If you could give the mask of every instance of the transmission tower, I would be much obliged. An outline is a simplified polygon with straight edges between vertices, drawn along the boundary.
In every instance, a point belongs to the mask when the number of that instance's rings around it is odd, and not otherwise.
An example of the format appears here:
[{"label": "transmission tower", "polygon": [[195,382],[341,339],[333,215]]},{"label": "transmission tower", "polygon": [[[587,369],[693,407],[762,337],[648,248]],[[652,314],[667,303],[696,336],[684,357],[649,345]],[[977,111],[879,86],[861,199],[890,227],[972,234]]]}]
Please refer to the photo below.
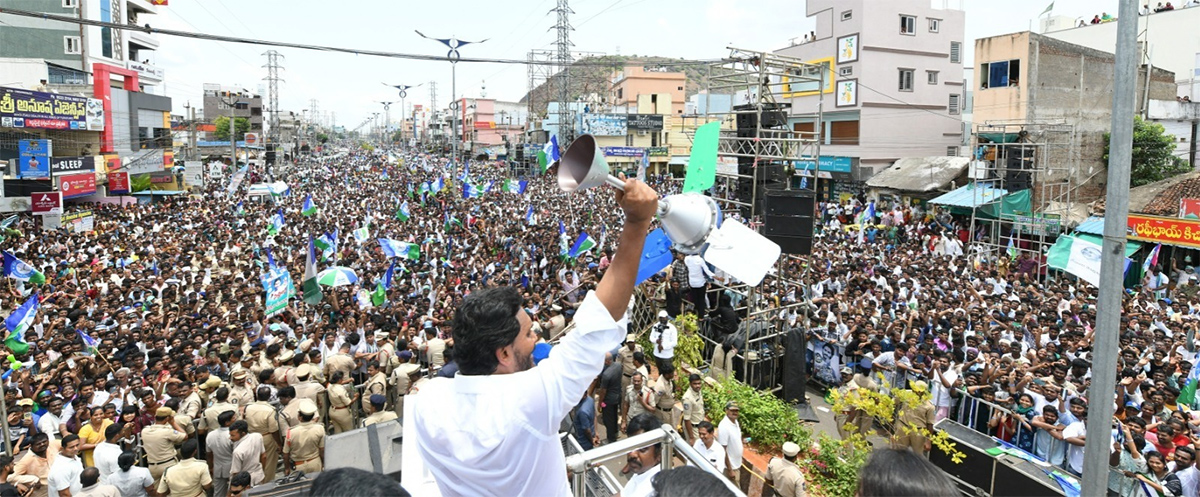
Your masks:
[{"label": "transmission tower", "polygon": [[309,114],[311,122],[316,123],[317,127],[321,126],[319,108],[319,101],[316,99],[310,99],[310,110]]},{"label": "transmission tower", "polygon": [[284,57],[275,50],[270,50],[262,54],[267,56],[268,62],[264,67],[269,71],[266,80],[268,81],[269,107],[269,121],[270,131],[268,135],[271,144],[277,143],[278,139],[279,114],[278,83],[283,80],[279,77],[279,71],[284,68],[280,65],[280,58]]},{"label": "transmission tower", "polygon": [[557,7],[552,11],[557,13],[557,22],[554,28],[557,30],[556,59],[559,70],[558,79],[558,99],[559,103],[558,124],[558,129],[561,146],[566,147],[573,137],[570,132],[569,126],[571,122],[568,110],[570,95],[569,85],[570,81],[570,67],[572,63],[570,33],[573,29],[569,21],[569,15],[574,13],[569,6],[569,0],[557,0]]}]

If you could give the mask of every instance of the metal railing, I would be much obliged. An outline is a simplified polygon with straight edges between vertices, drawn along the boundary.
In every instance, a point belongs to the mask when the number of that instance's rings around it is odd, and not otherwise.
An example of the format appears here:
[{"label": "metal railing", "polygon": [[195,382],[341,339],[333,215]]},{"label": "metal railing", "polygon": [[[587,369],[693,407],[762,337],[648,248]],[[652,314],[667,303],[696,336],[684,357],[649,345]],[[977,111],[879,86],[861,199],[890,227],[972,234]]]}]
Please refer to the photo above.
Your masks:
[{"label": "metal railing", "polygon": [[575,497],[586,497],[588,472],[611,460],[623,457],[632,451],[662,443],[660,471],[670,470],[676,453],[689,464],[716,476],[736,497],[745,497],[744,493],[721,474],[717,470],[706,458],[699,453],[669,425],[663,425],[661,429],[649,431],[597,448],[567,457],[566,463],[571,479],[572,492]]}]

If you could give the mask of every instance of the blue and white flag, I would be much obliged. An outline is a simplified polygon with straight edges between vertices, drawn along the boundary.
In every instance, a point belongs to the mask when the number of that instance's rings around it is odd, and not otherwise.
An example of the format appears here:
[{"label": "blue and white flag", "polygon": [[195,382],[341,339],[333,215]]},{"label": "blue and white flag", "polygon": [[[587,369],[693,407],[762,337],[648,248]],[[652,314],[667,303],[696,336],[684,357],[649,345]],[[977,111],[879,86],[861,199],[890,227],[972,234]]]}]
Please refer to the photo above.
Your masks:
[{"label": "blue and white flag", "polygon": [[383,285],[384,289],[390,289],[392,285],[392,281],[394,276],[394,271],[396,262],[393,260],[386,271],[384,276]]},{"label": "blue and white flag", "polygon": [[589,251],[597,245],[596,241],[583,231],[579,236],[570,250],[568,256],[574,258],[580,255]]},{"label": "blue and white flag", "polygon": [[464,182],[462,188],[462,194],[464,199],[477,198],[481,196],[481,193],[476,186],[469,182]]},{"label": "blue and white flag", "polygon": [[367,227],[361,227],[352,231],[352,235],[357,243],[360,245],[366,242],[369,238],[369,231]]},{"label": "blue and white flag", "polygon": [[7,251],[3,251],[3,270],[4,276],[22,281],[28,281],[34,284],[40,284],[45,282],[45,278],[44,274],[25,262],[19,259],[14,255]]},{"label": "blue and white flag", "polygon": [[419,258],[420,250],[420,246],[416,244],[398,241],[388,238],[379,238],[378,241],[383,252],[386,257],[403,257],[415,260]]},{"label": "blue and white flag", "polygon": [[534,212],[532,205],[527,207],[527,211],[525,215],[525,220],[526,224],[532,224],[533,220]]},{"label": "blue and white flag", "polygon": [[35,292],[30,298],[9,316],[5,321],[5,325],[9,332],[19,340],[23,341],[23,336],[33,322],[40,306],[40,298]]}]

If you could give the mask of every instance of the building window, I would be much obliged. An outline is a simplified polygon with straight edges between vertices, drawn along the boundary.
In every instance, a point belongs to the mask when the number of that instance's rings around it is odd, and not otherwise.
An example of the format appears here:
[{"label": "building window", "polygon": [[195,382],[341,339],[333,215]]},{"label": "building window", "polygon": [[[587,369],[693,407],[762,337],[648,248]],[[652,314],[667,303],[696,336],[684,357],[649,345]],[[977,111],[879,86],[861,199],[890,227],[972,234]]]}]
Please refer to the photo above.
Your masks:
[{"label": "building window", "polygon": [[623,98],[623,88],[618,88],[617,91],[617,99],[620,100]]},{"label": "building window", "polygon": [[950,62],[956,64],[961,63],[961,42],[951,42],[950,53]]},{"label": "building window", "polygon": [[956,94],[950,94],[948,106],[950,115],[955,115],[959,114],[960,108],[960,95]]},{"label": "building window", "polygon": [[940,33],[940,24],[941,20],[939,19],[929,18],[929,33]]},{"label": "building window", "polygon": [[81,54],[81,42],[79,36],[63,36],[64,46],[64,54]]},{"label": "building window", "polygon": [[684,87],[680,86],[678,87],[677,88],[678,91],[683,91],[684,89]]},{"label": "building window", "polygon": [[946,150],[946,155],[949,157],[957,157],[958,155],[959,147],[955,146],[948,146]]},{"label": "building window", "polygon": [[839,75],[842,76],[851,76],[853,73],[853,68],[850,66],[844,66],[839,68]]},{"label": "building window", "polygon": [[[111,58],[113,53],[112,38],[112,29],[108,27],[101,27],[101,54],[105,57]],[[106,0],[100,0],[100,21],[108,23],[113,22],[113,19],[110,2]]]},{"label": "building window", "polygon": [[898,89],[901,91],[913,91],[913,87],[914,69],[899,69],[899,82]]},{"label": "building window", "polygon": [[625,146],[633,146],[634,136],[631,134],[627,134],[626,137],[626,141]]},{"label": "building window", "polygon": [[987,63],[982,63],[979,77],[981,89],[1012,87],[1019,86],[1020,72],[1020,59],[1013,60]]},{"label": "building window", "polygon": [[927,83],[930,85],[938,85],[938,79],[939,71],[927,71]]},{"label": "building window", "polygon": [[907,35],[915,35],[915,26],[916,16],[902,15],[900,17],[900,33]]},{"label": "building window", "polygon": [[844,21],[851,20],[852,18],[852,10],[848,10],[841,13],[841,20]]},{"label": "building window", "polygon": [[65,8],[76,8],[79,6],[78,1],[79,0],[62,0],[62,7]]}]

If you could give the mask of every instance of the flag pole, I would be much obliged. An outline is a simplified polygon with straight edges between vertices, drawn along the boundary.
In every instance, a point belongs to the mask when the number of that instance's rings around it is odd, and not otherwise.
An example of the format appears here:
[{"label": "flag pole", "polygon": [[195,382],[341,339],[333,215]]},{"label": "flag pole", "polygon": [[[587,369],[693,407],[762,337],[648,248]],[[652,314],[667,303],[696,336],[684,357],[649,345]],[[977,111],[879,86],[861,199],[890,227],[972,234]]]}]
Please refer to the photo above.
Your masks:
[{"label": "flag pole", "polygon": [[[3,429],[3,440],[5,453],[10,455],[13,454],[11,436],[8,429]],[[0,419],[3,419],[6,424],[7,422],[7,415],[6,402],[0,401]],[[5,387],[6,380],[0,380],[0,399],[6,398]],[[17,370],[11,370],[15,373]]]}]

